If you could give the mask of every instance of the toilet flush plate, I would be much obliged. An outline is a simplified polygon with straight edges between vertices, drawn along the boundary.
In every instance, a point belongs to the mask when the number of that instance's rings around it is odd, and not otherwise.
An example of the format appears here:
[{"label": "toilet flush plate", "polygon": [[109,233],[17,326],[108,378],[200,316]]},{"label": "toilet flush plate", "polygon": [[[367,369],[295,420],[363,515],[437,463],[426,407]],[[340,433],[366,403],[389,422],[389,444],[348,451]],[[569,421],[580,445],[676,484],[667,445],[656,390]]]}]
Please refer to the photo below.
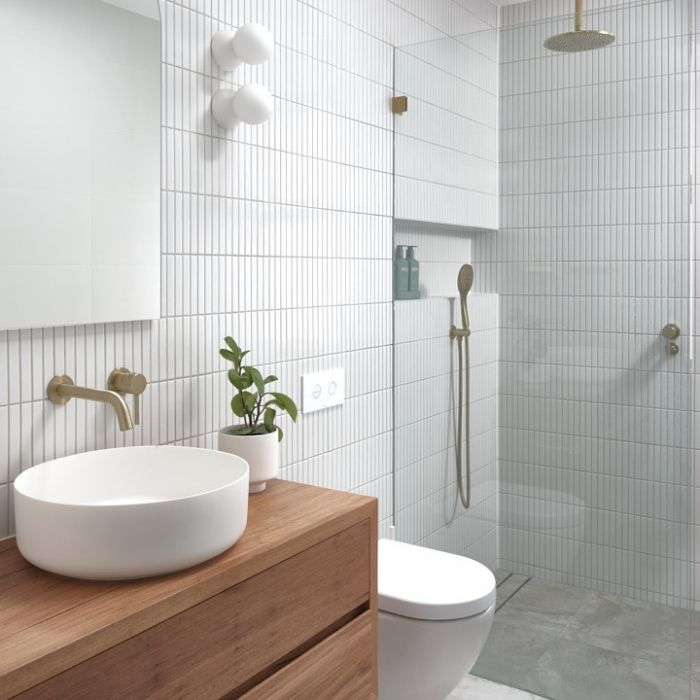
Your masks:
[{"label": "toilet flush plate", "polygon": [[338,405],[344,403],[345,385],[344,367],[317,372],[309,373],[302,375],[302,413],[308,413]]}]

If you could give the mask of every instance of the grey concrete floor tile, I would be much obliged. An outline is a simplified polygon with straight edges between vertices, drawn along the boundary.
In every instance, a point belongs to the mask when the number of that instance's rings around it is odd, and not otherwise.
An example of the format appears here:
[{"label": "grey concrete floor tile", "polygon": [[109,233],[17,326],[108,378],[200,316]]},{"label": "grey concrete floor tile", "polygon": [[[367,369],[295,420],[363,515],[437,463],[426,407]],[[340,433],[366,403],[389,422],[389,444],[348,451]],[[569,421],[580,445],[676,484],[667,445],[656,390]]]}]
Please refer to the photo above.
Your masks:
[{"label": "grey concrete floor tile", "polygon": [[514,624],[525,625],[537,631],[552,635],[559,635],[573,622],[575,614],[584,606],[591,603],[595,597],[595,592],[586,589],[558,584],[536,579],[531,579],[523,586],[499,609],[496,618],[500,624]]},{"label": "grey concrete floor tile", "polygon": [[493,571],[493,573],[496,580],[496,586],[500,586],[503,581],[511,575],[511,572],[505,569],[497,569]]},{"label": "grey concrete floor tile", "polygon": [[541,657],[557,639],[556,635],[543,632],[530,626],[514,624],[510,619],[501,621],[501,613],[497,613],[487,642],[472,671],[473,675],[517,688],[528,688],[528,682],[536,678],[535,672]]},{"label": "grey concrete floor tile", "polygon": [[472,673],[480,677],[556,700],[686,700],[700,696],[700,615],[695,614],[692,630],[694,645],[692,678],[698,693],[691,696],[691,665],[690,661],[691,613],[687,611],[595,592],[591,590],[532,579],[497,611],[489,639]]},{"label": "grey concrete floor tile", "polygon": [[501,606],[508,601],[509,598],[518,592],[521,587],[528,582],[529,577],[521,575],[512,574],[497,587],[497,607]]},{"label": "grey concrete floor tile", "polygon": [[691,634],[691,698],[700,698],[700,613],[694,611]]},{"label": "grey concrete floor tile", "polygon": [[594,598],[579,609],[574,616],[571,624],[564,631],[562,636],[569,640],[662,664],[681,674],[690,670],[691,613],[687,610],[597,592]]},{"label": "grey concrete floor tile", "polygon": [[532,578],[508,604],[524,611],[536,612],[556,616],[561,615],[565,616],[575,613],[584,605],[590,602],[595,596],[595,592],[589,589],[556,583],[540,579]]},{"label": "grey concrete floor tile", "polygon": [[688,700],[690,692],[688,674],[680,675],[663,665],[611,651],[559,639],[539,659],[534,678],[530,677],[523,688],[561,700]]}]

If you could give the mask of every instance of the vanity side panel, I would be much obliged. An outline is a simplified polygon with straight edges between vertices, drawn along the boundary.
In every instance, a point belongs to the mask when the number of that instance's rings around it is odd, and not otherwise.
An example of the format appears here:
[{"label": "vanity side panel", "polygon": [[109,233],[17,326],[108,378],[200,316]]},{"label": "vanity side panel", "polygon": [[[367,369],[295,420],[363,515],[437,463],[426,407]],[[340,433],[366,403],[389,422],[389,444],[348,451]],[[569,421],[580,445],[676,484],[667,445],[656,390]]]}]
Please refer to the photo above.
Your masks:
[{"label": "vanity side panel", "polygon": [[250,687],[252,678],[257,682],[277,671],[282,663],[303,653],[310,640],[317,641],[335,630],[345,620],[368,607],[374,582],[368,546],[376,536],[375,524],[368,519],[239,584],[16,696],[25,700],[43,700],[57,698],[116,700],[145,698],[166,700],[219,698],[228,694],[239,695]]}]

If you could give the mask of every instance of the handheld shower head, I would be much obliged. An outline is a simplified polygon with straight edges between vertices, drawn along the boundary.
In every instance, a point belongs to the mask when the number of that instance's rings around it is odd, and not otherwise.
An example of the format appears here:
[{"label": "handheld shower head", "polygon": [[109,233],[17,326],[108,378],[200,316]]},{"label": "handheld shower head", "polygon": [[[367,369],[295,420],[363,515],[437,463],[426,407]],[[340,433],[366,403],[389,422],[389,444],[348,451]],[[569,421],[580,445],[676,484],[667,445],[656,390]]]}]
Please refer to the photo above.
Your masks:
[{"label": "handheld shower head", "polygon": [[460,269],[458,274],[457,285],[461,297],[466,299],[466,296],[472,287],[474,279],[474,270],[472,265],[468,264],[464,264]]},{"label": "handheld shower head", "polygon": [[460,299],[463,330],[469,330],[469,323],[466,300],[467,295],[471,289],[474,279],[474,271],[473,266],[469,264],[465,264],[460,269],[458,274],[457,283]]}]

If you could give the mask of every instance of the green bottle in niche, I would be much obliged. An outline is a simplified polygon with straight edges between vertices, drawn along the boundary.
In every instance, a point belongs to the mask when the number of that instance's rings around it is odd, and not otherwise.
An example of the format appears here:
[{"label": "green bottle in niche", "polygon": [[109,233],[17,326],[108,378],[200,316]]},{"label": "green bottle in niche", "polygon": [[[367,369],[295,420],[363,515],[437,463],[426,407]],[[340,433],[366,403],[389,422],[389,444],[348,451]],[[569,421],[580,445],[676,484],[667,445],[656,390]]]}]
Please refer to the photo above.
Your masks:
[{"label": "green bottle in niche", "polygon": [[418,246],[408,246],[407,249],[406,257],[409,269],[409,298],[419,298],[420,294],[419,271],[419,263],[415,258],[415,248]]},{"label": "green bottle in niche", "polygon": [[409,298],[409,263],[405,256],[404,252],[405,246],[397,245],[394,258],[394,295],[395,299],[404,299]]}]

